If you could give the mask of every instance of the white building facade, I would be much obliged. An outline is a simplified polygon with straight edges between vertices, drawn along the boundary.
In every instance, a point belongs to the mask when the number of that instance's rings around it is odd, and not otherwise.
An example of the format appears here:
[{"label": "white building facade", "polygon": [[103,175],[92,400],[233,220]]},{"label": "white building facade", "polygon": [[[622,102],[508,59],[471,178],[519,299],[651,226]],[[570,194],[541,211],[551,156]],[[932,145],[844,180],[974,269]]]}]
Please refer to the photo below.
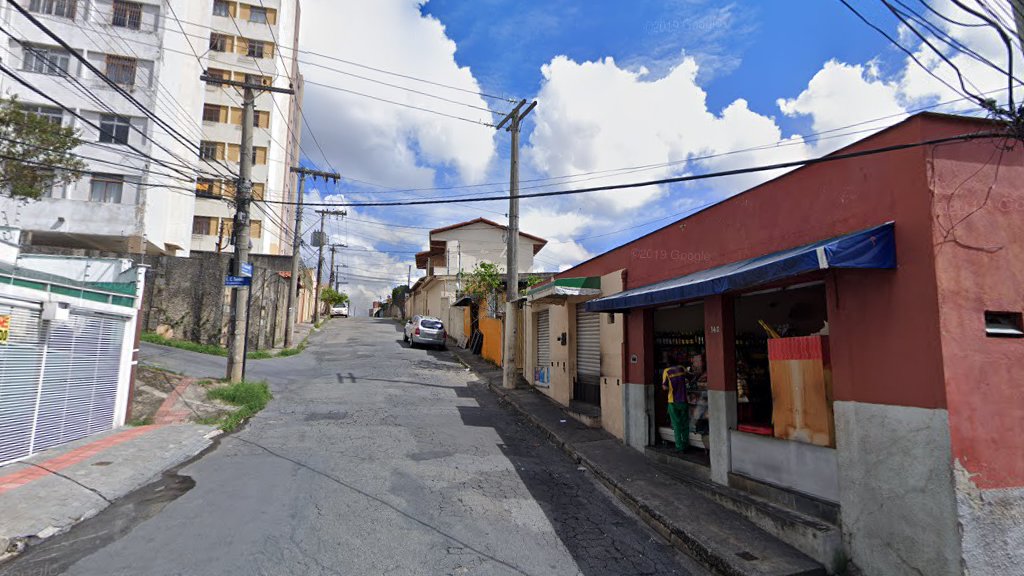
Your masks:
[{"label": "white building facade", "polygon": [[[50,188],[38,202],[21,203],[2,198],[9,225],[17,225],[32,233],[32,243],[115,252],[187,256],[190,246],[189,223],[194,203],[194,175],[199,163],[193,145],[199,144],[202,101],[198,85],[201,63],[188,51],[184,35],[169,32],[167,9],[172,5],[180,19],[203,18],[205,3],[185,0],[123,2],[119,0],[25,0],[18,2],[59,39],[55,39],[6,2],[0,13],[9,34],[0,39],[0,57],[29,87],[5,74],[0,77],[0,89],[5,95],[14,94],[32,111],[79,130],[83,144],[75,151],[87,164],[87,172],[75,183]],[[71,53],[76,53],[137,100],[137,106]],[[170,131],[158,125],[143,108],[168,124]]]},{"label": "white building facade", "polygon": [[[88,166],[77,182],[51,188],[38,201],[24,202],[0,196],[1,225],[18,226],[31,234],[31,244],[137,254],[188,256],[191,249],[213,251],[230,248],[232,205],[230,197],[239,157],[241,96],[235,89],[206,86],[200,78],[204,69],[242,81],[247,73],[281,86],[294,85],[301,94],[295,57],[298,22],[297,0],[256,0],[256,5],[208,0],[16,0],[57,39],[4,2],[0,15],[8,34],[0,38],[0,60],[24,82],[0,73],[0,93],[16,95],[27,109],[78,130],[83,144],[75,151]],[[256,100],[254,191],[258,199],[294,200],[294,191],[287,167],[297,161],[298,134],[288,127],[298,125],[298,96],[263,93]],[[253,252],[275,254],[290,243],[289,206],[253,203]],[[115,82],[128,96],[110,86],[101,74]],[[289,48],[280,54],[275,40]]]}]

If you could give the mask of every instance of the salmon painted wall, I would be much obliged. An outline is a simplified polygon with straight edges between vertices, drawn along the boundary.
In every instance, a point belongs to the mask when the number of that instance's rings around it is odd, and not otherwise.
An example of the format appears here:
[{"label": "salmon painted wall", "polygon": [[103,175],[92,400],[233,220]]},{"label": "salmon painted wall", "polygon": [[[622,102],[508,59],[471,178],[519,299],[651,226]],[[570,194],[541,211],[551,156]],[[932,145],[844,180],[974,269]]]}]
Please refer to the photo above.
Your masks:
[{"label": "salmon painted wall", "polygon": [[[930,198],[926,171],[927,149],[919,148],[809,166],[796,170],[561,273],[559,277],[602,275],[626,267],[629,289],[701,270],[867,228],[891,220],[895,221],[898,271],[837,271],[829,312],[833,348],[844,352],[833,357],[835,399],[928,408],[946,407],[937,311],[938,299],[933,264]],[[976,121],[921,114],[843,150],[848,152],[974,132],[987,126]],[[627,315],[628,354],[639,354],[639,365],[629,365],[627,381],[636,383],[646,370],[641,314],[636,310]],[[949,154],[967,144],[944,145]]]},{"label": "salmon painted wall", "polygon": [[1020,373],[1024,363],[1024,339],[986,337],[984,311],[1024,312],[1024,153],[1019,142],[1013,151],[1001,151],[988,142],[979,142],[967,147],[937,150],[934,165],[934,237],[944,361],[953,457],[970,476],[970,482],[979,489],[1024,488],[1024,387]]},{"label": "salmon painted wall", "polygon": [[486,302],[481,300],[479,318],[479,329],[483,336],[483,342],[481,350],[481,356],[486,359],[498,365],[501,365],[503,352],[503,322],[499,319],[493,318],[489,316],[487,310],[488,306]]}]

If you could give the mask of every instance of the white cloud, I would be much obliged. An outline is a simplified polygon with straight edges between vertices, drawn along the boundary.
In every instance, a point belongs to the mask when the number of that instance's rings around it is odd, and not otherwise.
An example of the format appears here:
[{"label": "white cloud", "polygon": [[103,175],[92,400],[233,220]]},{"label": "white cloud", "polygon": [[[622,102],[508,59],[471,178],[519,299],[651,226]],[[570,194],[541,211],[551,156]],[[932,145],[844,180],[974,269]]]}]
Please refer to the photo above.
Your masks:
[{"label": "white cloud", "polygon": [[[484,178],[495,156],[494,133],[492,129],[321,87],[307,83],[304,107],[308,117],[317,118],[313,127],[332,164],[346,176],[401,187],[432,186],[437,169],[451,166],[465,183],[477,183]],[[355,0],[337,0],[330,2],[314,2],[304,6],[302,21],[303,50],[329,54],[378,68],[403,73],[476,92],[480,89],[471,71],[455,62],[455,43],[448,38],[441,23],[420,13],[421,0],[370,2]],[[309,64],[302,64],[304,79],[476,120],[493,120],[489,113],[343,75]],[[305,54],[304,59],[327,66],[440,95],[486,109],[487,103],[478,95],[420,84]]]}]

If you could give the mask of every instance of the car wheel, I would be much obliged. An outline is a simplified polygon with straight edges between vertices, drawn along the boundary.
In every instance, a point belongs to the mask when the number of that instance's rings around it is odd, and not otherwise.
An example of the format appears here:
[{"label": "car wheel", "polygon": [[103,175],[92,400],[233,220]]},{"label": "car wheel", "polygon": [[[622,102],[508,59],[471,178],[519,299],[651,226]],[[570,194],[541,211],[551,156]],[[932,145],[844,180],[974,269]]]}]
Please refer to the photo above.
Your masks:
[{"label": "car wheel", "polygon": [[407,343],[409,342],[409,338],[407,334],[403,334],[403,342]]}]

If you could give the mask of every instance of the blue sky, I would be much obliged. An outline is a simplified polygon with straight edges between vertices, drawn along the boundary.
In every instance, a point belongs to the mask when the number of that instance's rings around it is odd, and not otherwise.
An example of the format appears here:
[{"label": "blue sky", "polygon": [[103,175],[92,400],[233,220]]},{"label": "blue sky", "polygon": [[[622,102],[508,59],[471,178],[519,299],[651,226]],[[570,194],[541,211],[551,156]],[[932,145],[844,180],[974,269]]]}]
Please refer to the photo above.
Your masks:
[{"label": "blue sky", "polygon": [[[615,1],[585,0],[384,0],[373,2],[320,0],[305,3],[300,48],[469,90],[460,92],[333,62],[329,65],[460,102],[455,104],[307,66],[301,69],[308,79],[475,120],[495,121],[509,103],[476,96],[471,91],[539,100],[541,105],[523,127],[523,181],[660,163],[672,166],[582,179],[576,186],[646,179],[816,156],[868,134],[849,135],[824,142],[803,142],[799,136],[898,113],[951,98],[949,91],[906,62],[905,56],[835,0],[795,0],[715,2],[708,0]],[[506,192],[501,184],[508,179],[508,136],[481,126],[306,85],[304,109],[326,153],[321,155],[308,136],[303,141],[309,165],[337,168],[347,179],[337,188],[313,187],[307,201],[382,200]],[[552,241],[538,256],[537,268],[561,269],[672,221],[644,224],[720,200],[772,175],[644,190],[630,192],[524,201],[523,229]],[[404,276],[413,252],[426,246],[427,229],[481,216],[504,222],[505,202],[410,208],[352,208],[346,230],[339,222],[335,231],[352,245],[352,262],[383,277]],[[897,37],[900,30],[879,1],[854,2],[866,16]],[[953,31],[964,42],[993,49],[977,32]],[[717,155],[787,140],[781,147],[721,157]],[[570,181],[547,181],[550,190],[573,187]],[[394,191],[468,185],[479,187],[448,190]],[[901,119],[896,117],[866,126],[876,130]],[[983,81],[984,74],[965,62],[963,69]],[[904,45],[915,50],[919,45],[906,35]],[[930,64],[942,75],[941,61]]]}]

